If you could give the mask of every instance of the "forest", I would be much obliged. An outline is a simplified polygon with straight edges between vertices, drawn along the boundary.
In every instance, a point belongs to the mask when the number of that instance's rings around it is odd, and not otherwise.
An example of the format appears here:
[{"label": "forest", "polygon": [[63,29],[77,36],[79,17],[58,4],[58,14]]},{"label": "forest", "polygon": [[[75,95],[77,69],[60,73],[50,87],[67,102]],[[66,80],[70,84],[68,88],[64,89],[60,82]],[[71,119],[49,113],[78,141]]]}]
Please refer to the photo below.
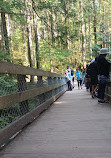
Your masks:
[{"label": "forest", "polygon": [[67,65],[70,65],[74,70],[78,67],[82,69],[93,59],[98,55],[101,48],[106,46],[110,52],[108,58],[110,61],[111,51],[111,0],[48,0],[0,0],[0,57],[0,61],[4,61],[26,66],[47,71],[55,72],[63,75]]}]

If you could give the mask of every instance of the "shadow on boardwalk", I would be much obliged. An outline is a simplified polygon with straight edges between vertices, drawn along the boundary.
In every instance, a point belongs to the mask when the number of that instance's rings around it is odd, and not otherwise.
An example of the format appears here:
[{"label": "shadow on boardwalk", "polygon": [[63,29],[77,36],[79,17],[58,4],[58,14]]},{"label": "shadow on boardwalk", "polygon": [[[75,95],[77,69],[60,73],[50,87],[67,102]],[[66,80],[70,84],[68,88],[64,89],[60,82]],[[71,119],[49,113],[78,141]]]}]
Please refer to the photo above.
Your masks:
[{"label": "shadow on boardwalk", "polygon": [[111,158],[111,106],[107,104],[102,105],[97,103],[97,99],[92,99],[89,93],[85,89],[79,90],[76,88],[72,91],[68,91],[60,98],[46,111],[36,120],[26,128],[25,128],[23,132],[14,139],[5,149],[0,152],[0,157],[3,158]]}]

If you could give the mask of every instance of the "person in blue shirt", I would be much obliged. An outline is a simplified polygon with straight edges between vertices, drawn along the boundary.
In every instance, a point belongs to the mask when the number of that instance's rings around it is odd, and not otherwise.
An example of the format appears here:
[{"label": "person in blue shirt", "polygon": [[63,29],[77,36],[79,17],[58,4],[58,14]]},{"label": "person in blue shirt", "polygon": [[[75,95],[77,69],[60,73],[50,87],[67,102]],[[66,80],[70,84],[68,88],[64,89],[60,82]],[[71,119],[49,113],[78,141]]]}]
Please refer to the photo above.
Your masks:
[{"label": "person in blue shirt", "polygon": [[82,90],[82,82],[83,76],[81,70],[80,72],[78,67],[76,70],[75,77],[77,78],[78,86],[78,90],[80,87],[80,85]]}]

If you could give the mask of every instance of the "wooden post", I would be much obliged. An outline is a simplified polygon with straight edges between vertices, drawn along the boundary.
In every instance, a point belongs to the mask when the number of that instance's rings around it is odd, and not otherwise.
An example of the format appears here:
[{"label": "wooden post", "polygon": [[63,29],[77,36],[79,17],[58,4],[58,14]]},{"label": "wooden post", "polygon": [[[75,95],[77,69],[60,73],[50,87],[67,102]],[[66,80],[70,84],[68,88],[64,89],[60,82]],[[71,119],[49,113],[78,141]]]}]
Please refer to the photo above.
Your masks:
[{"label": "wooden post", "polygon": [[[17,79],[18,89],[19,92],[24,91],[27,89],[26,82],[26,76],[24,75],[17,75]],[[25,100],[25,101],[20,102],[19,106],[20,104],[20,111],[22,115],[23,115],[28,112],[29,112],[28,101],[29,100]]]},{"label": "wooden post", "polygon": [[[46,79],[48,80],[48,84],[49,86],[52,85],[52,79],[53,78],[49,77]],[[49,94],[52,98],[53,94],[53,90],[52,90],[48,92],[48,96]]]},{"label": "wooden post", "polygon": [[42,76],[38,76],[37,87],[42,87],[43,85],[43,83]]},{"label": "wooden post", "polygon": [[[44,93],[42,94],[37,97],[40,105],[42,103],[45,102],[45,94]],[[42,76],[38,76],[37,88],[38,87],[43,87],[43,83]]]}]

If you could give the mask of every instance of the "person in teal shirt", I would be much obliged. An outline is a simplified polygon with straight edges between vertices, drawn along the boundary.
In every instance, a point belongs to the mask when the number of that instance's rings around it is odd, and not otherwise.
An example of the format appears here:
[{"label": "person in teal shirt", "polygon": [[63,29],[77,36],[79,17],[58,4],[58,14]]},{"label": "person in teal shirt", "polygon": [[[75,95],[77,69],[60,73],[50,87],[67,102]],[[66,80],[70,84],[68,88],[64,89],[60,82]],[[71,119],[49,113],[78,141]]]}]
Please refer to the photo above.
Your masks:
[{"label": "person in teal shirt", "polygon": [[80,85],[82,90],[82,82],[83,76],[81,70],[80,72],[78,67],[76,70],[75,77],[77,78],[78,86],[78,90],[80,87]]}]

